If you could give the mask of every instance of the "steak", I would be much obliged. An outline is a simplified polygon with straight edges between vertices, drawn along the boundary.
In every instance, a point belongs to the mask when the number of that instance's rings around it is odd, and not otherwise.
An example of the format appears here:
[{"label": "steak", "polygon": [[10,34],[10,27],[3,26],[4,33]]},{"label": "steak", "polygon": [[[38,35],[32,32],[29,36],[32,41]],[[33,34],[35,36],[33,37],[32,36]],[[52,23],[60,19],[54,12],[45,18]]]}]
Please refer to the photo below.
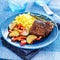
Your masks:
[{"label": "steak", "polygon": [[48,21],[44,22],[39,20],[35,20],[31,28],[30,29],[30,34],[31,34],[44,37],[48,35],[52,30],[53,29],[53,25],[52,22]]}]

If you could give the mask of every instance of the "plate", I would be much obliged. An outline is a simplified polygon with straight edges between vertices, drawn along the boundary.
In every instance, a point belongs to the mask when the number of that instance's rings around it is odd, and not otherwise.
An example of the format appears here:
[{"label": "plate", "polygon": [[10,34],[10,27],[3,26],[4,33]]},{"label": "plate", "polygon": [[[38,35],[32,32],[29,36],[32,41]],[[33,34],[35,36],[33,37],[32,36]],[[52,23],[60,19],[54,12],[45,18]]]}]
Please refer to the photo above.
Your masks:
[{"label": "plate", "polygon": [[[10,38],[8,36],[8,27],[10,23],[14,20],[14,18],[20,14],[21,14],[23,13],[19,13],[10,17],[2,23],[1,30],[2,35],[5,40],[10,44],[16,47],[26,49],[37,49],[42,48],[49,45],[50,44],[55,41],[58,35],[58,30],[57,25],[55,25],[52,31],[47,37],[42,39],[42,40],[39,41],[34,43],[34,44],[29,45],[27,44],[23,46],[19,45],[21,44],[17,42],[12,42]],[[42,16],[41,15],[47,18],[45,19],[47,20],[51,20],[49,21],[53,20],[48,16],[44,14],[33,13],[31,12],[32,15],[36,15],[40,16],[38,15]],[[27,13],[26,11],[25,13]]]}]

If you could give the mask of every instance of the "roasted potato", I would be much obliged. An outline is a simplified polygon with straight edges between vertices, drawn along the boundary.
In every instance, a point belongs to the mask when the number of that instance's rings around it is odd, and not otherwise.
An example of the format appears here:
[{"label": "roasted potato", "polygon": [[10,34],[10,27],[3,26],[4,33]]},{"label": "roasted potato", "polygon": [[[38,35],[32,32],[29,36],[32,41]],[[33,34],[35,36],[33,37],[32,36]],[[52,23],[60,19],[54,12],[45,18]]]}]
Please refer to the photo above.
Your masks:
[{"label": "roasted potato", "polygon": [[28,44],[32,44],[34,42],[32,41],[36,41],[34,40],[38,37],[34,35],[29,35],[26,39]]},{"label": "roasted potato", "polygon": [[9,33],[9,37],[13,37],[18,36],[21,34],[16,30],[14,30]]}]

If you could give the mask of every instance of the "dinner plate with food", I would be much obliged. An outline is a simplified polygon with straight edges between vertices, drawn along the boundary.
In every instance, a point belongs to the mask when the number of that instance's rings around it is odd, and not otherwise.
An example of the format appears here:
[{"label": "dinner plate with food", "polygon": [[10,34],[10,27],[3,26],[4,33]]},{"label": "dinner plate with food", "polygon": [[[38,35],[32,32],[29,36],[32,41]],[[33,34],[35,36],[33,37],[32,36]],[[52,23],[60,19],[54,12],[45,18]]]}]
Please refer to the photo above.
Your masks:
[{"label": "dinner plate with food", "polygon": [[4,39],[10,44],[14,46],[19,48],[30,49],[35,49],[42,48],[49,45],[50,44],[54,41],[56,40],[58,34],[57,30],[58,31],[57,25],[54,23],[50,17],[44,14],[41,14],[29,12],[26,12],[22,13],[16,14],[10,17],[2,23],[1,32]]}]

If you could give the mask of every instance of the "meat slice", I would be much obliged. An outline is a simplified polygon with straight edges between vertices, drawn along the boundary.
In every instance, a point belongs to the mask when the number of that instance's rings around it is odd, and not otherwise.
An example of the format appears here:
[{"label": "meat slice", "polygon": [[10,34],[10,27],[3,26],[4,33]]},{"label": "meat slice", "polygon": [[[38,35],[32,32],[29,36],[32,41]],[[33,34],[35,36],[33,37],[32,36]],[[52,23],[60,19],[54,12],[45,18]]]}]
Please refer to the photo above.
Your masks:
[{"label": "meat slice", "polygon": [[44,22],[39,20],[36,20],[33,24],[31,28],[30,29],[30,34],[34,34],[35,35],[44,37],[48,35],[52,30],[52,25],[50,21],[48,21]]},{"label": "meat slice", "polygon": [[39,36],[45,36],[45,28],[44,30],[45,23],[44,23],[41,21],[36,20],[33,24],[31,28],[30,29],[30,34],[33,34]]}]

